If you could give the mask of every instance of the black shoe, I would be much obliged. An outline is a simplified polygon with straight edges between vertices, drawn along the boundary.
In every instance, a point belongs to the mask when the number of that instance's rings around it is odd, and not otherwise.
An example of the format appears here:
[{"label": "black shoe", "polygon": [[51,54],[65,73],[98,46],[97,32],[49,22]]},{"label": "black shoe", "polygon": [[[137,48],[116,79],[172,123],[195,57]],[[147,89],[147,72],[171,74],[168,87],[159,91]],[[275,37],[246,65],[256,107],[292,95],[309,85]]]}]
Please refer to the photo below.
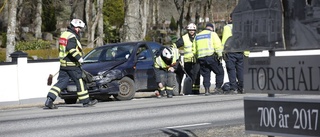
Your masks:
[{"label": "black shoe", "polygon": [[172,98],[174,96],[172,94],[168,94],[167,97],[168,98]]},{"label": "black shoe", "polygon": [[230,95],[234,94],[237,94],[238,92],[239,91],[235,90],[231,89],[233,90],[225,91],[224,94],[232,94]]},{"label": "black shoe", "polygon": [[165,97],[164,95],[158,95],[157,98],[160,98],[158,99]]},{"label": "black shoe", "polygon": [[238,91],[238,93],[242,94],[246,94],[245,93],[243,88],[239,88]]},{"label": "black shoe", "polygon": [[49,108],[50,109],[57,109],[58,107],[57,106],[53,104],[53,100],[49,97],[47,97],[47,99],[45,103],[45,107]]},{"label": "black shoe", "polygon": [[98,100],[94,99],[95,100],[91,100],[87,103],[83,103],[83,107],[89,107],[93,106],[98,103]]},{"label": "black shoe", "polygon": [[205,88],[205,96],[209,96],[210,94],[210,88],[206,87]]},{"label": "black shoe", "polygon": [[223,90],[220,88],[215,88],[213,94],[215,95],[219,95],[223,93]]},{"label": "black shoe", "polygon": [[193,93],[191,94],[195,95],[199,95],[200,94],[199,90],[195,90],[191,92]]}]

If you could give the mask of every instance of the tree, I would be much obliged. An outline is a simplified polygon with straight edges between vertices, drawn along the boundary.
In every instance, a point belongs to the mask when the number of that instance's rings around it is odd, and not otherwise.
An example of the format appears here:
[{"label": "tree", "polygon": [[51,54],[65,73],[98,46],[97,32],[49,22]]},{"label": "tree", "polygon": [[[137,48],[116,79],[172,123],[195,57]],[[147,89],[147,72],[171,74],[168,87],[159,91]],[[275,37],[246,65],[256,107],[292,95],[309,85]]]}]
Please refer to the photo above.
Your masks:
[{"label": "tree", "polygon": [[17,14],[17,7],[18,1],[16,0],[11,0],[6,4],[9,4],[9,16],[8,23],[7,32],[6,55],[6,62],[10,62],[12,61],[12,57],[11,59],[10,54],[12,54],[14,52],[16,43],[15,39],[16,35],[16,30]]},{"label": "tree", "polygon": [[43,13],[41,18],[42,20],[43,29],[41,30],[44,31],[51,32],[56,30],[57,17],[55,16],[57,15],[56,12],[59,12],[60,9],[58,8],[57,3],[56,1],[44,0],[43,3]]},{"label": "tree", "polygon": [[104,1],[103,12],[104,27],[105,40],[107,43],[114,42],[119,42],[120,38],[119,37],[119,32],[124,23],[124,1],[122,0],[106,0]]},{"label": "tree", "polygon": [[42,0],[37,0],[37,4],[36,17],[34,21],[35,27],[35,37],[38,38],[42,38],[42,33],[41,28],[42,24],[42,20],[41,16],[42,12]]},{"label": "tree", "polygon": [[[103,24],[104,23],[99,23],[99,21],[101,17],[102,19],[102,14],[103,0],[98,0],[95,2],[96,1],[87,0],[85,3],[85,13],[86,21],[88,29],[88,43],[87,47],[92,48],[94,47],[95,37],[96,31],[98,24],[98,22],[100,26],[102,26],[98,28],[102,28],[103,31]],[[99,37],[99,38],[102,37],[103,39],[103,36],[100,32]],[[100,46],[102,42],[102,40],[99,40],[100,43],[98,45]],[[101,21],[103,22],[103,20]],[[96,4],[98,5],[95,5]],[[99,8],[96,8],[97,7]]]},{"label": "tree", "polygon": [[185,2],[187,0],[174,0],[174,2],[179,14],[178,27],[178,31],[177,33],[179,38],[182,34],[180,33],[182,33],[183,25],[184,14],[184,10]]},{"label": "tree", "polygon": [[171,18],[170,25],[169,26],[172,31],[178,30],[176,29],[178,28],[175,20],[173,16]]},{"label": "tree", "polygon": [[104,32],[103,25],[104,27],[103,18],[103,12],[102,12],[104,0],[98,0],[98,12],[97,16],[99,16],[98,19],[97,35],[98,36],[96,44],[96,46],[102,46],[104,44],[103,41],[104,37],[104,33],[103,30]]},{"label": "tree", "polygon": [[147,20],[149,5],[149,0],[125,0],[125,17],[124,24],[123,28],[122,41],[140,41],[144,39],[146,35],[147,24]]}]

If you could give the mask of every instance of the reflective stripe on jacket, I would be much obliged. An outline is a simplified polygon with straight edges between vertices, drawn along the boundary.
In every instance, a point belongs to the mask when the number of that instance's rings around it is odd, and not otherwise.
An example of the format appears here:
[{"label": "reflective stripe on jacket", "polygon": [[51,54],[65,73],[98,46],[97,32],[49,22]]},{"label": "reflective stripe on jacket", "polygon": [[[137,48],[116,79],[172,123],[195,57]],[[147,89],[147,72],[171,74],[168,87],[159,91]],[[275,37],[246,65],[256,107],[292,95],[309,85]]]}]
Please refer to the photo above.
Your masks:
[{"label": "reflective stripe on jacket", "polygon": [[[69,61],[65,58],[69,55],[67,54],[71,54],[71,56],[75,58],[76,56],[80,56],[80,58],[83,54],[82,52],[82,48],[81,44],[74,34],[68,31],[66,31],[62,33],[59,39],[59,52],[60,66],[66,67],[71,66],[80,66],[80,64],[77,60],[75,61]],[[67,50],[68,40],[72,38],[75,38],[77,43],[76,48],[73,48],[68,51]]]},{"label": "reflective stripe on jacket", "polygon": [[217,33],[213,32],[209,30],[204,30],[202,31],[196,35],[195,39],[193,42],[193,52],[195,56],[196,54],[197,58],[199,58],[207,56],[210,56],[217,52],[218,56],[222,56],[223,47],[221,43],[221,41]]}]

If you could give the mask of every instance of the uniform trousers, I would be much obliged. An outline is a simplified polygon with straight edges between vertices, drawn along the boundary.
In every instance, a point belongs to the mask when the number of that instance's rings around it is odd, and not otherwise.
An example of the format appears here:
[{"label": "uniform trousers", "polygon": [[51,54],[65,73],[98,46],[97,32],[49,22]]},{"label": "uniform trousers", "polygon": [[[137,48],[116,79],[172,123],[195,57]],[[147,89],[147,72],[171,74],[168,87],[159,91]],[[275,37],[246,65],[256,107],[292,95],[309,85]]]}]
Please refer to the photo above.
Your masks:
[{"label": "uniform trousers", "polygon": [[216,83],[215,84],[216,88],[221,88],[221,87],[223,83],[224,77],[224,71],[222,65],[222,64],[216,57],[212,56],[206,56],[204,57],[198,58],[198,61],[200,65],[200,73],[203,78],[203,84],[205,88],[210,88],[211,84],[211,70],[216,75],[215,78]]}]

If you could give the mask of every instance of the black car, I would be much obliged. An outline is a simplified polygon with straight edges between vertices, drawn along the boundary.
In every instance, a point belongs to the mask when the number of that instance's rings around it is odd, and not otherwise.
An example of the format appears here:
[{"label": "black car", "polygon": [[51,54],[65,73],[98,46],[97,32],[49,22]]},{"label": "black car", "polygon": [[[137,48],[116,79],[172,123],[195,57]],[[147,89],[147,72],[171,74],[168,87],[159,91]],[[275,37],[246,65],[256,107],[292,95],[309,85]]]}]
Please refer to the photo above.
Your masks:
[{"label": "black car", "polygon": [[[131,42],[110,44],[98,47],[94,49],[84,56],[84,62],[81,68],[93,75],[92,82],[87,83],[88,90],[90,98],[103,99],[108,99],[112,95],[115,99],[120,100],[129,100],[133,98],[136,92],[143,91],[148,91],[153,92],[157,90],[158,86],[155,80],[154,65],[154,58],[159,49],[164,46],[158,43],[154,42],[139,41],[141,42]],[[66,90],[64,90],[60,93],[60,97],[65,100],[65,103],[70,104],[76,103],[77,100],[76,87],[71,80]],[[178,95],[178,88],[174,88],[174,95]]]}]

